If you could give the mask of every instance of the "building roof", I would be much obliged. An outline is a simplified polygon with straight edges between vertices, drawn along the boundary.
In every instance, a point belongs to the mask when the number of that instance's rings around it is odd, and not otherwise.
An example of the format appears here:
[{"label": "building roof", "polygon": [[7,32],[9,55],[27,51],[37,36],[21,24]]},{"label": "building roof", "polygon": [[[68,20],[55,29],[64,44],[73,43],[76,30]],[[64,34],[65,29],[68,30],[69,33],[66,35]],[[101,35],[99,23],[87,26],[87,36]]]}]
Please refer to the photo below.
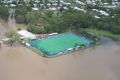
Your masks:
[{"label": "building roof", "polygon": [[40,10],[38,8],[34,7],[33,6],[32,10]]},{"label": "building roof", "polygon": [[47,35],[49,35],[50,36],[59,34],[57,33],[52,33]]},{"label": "building roof", "polygon": [[36,35],[29,32],[25,30],[21,30],[21,31],[16,32],[23,37],[26,38],[32,39],[36,39],[38,37]]}]

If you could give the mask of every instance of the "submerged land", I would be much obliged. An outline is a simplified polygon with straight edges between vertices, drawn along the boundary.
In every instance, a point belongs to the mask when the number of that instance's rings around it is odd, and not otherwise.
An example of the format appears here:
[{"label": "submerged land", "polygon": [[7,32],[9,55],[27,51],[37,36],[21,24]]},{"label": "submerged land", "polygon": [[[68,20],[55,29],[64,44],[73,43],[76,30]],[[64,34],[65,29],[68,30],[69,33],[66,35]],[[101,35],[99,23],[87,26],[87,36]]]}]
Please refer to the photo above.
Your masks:
[{"label": "submerged land", "polygon": [[[13,1],[5,0],[0,0],[0,80],[120,80],[120,24],[120,1],[118,0],[81,0],[17,0]],[[25,46],[22,42],[28,40],[20,38],[23,37],[16,33],[21,30],[25,30],[37,35],[40,38],[38,39],[45,38],[50,34],[56,32],[59,34],[69,32],[73,32],[79,35],[79,34],[95,42],[92,46],[86,49],[73,52],[71,52],[68,54],[50,58],[43,57]],[[95,40],[98,39],[98,43],[97,40]]]},{"label": "submerged land", "polygon": [[[120,78],[120,62],[119,64],[120,58],[120,42],[118,41],[113,41],[112,39],[108,38],[102,37],[102,43],[101,45],[92,47],[87,49],[61,56],[53,58],[45,58],[37,54],[31,50],[23,46],[14,46],[12,47],[2,44],[0,50],[0,80],[43,80],[119,80]],[[7,26],[8,24],[1,21],[1,25],[0,28],[1,32],[1,36],[0,37],[3,37],[3,35],[7,28],[7,30],[9,30]],[[22,26],[17,24],[15,24],[19,27],[23,27],[23,24]],[[4,25],[4,29],[3,27]]]},{"label": "submerged land", "polygon": [[92,47],[88,49],[76,52],[65,55],[60,56],[55,58],[46,58],[42,57],[34,52],[27,48],[22,46],[16,47],[9,47],[5,45],[2,45],[1,49],[0,47],[0,80],[120,80],[120,42],[115,42],[108,38],[104,38],[104,40],[102,40],[106,43],[95,47]]}]

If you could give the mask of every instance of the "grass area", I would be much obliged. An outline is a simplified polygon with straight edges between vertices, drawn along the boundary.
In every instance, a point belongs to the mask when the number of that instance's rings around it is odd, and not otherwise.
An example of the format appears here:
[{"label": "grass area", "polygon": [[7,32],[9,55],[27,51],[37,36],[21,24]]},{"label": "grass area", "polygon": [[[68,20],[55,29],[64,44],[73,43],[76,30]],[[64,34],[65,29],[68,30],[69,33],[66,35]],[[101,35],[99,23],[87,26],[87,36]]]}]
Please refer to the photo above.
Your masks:
[{"label": "grass area", "polygon": [[50,56],[52,55],[56,55],[57,53],[66,51],[67,49],[72,48],[78,45],[89,45],[90,43],[90,41],[85,38],[81,36],[80,36],[70,33],[66,34],[61,34],[54,36],[49,37],[45,39],[32,41],[30,42],[29,43],[34,47],[46,54]]},{"label": "grass area", "polygon": [[113,34],[108,31],[99,30],[95,29],[86,29],[87,32],[90,32],[95,34],[98,35],[106,36],[112,38],[113,40],[117,40],[120,41],[120,34],[116,35],[118,34]]}]

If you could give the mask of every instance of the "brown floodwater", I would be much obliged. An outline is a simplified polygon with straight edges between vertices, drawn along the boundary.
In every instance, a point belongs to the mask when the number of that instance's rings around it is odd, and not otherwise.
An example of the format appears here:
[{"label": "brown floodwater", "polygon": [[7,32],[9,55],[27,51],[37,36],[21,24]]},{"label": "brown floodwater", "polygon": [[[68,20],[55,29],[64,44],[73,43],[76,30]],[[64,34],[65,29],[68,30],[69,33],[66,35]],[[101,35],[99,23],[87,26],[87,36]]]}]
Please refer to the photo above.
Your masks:
[{"label": "brown floodwater", "polygon": [[94,47],[77,52],[72,53],[64,55],[54,58],[44,58],[27,48],[22,46],[16,47],[10,47],[3,45],[2,46],[0,49],[0,80],[120,80],[120,42],[115,42],[111,40],[106,38],[104,41],[107,44],[104,44]]},{"label": "brown floodwater", "polygon": [[9,19],[8,22],[4,22],[6,21],[0,19],[0,40],[4,38],[5,38],[5,33],[11,30],[22,29],[26,29],[28,26],[24,24],[17,24],[15,23],[15,19]]},{"label": "brown floodwater", "polygon": [[4,39],[4,35],[6,31],[7,26],[6,28],[7,24],[5,23],[6,22],[0,19],[0,41],[3,37]]},{"label": "brown floodwater", "polygon": [[[9,47],[5,45],[2,44],[2,46],[0,49],[0,80],[120,80],[120,42],[115,42],[108,38],[103,38],[102,42],[104,43],[98,46],[76,52],[64,55],[54,58],[44,58],[27,48],[22,46],[14,47]],[[9,30],[9,23],[6,23],[2,21],[0,21],[0,39],[4,37],[5,32]],[[26,25],[16,24],[17,28],[21,28],[22,29],[26,28]]]}]

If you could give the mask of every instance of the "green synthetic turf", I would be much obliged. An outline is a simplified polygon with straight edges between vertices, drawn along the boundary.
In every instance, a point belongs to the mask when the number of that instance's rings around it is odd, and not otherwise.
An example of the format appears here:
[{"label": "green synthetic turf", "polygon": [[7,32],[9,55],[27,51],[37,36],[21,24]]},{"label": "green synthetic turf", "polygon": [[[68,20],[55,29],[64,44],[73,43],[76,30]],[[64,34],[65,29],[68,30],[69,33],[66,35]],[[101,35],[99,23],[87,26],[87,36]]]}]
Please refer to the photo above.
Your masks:
[{"label": "green synthetic turf", "polygon": [[84,45],[88,44],[88,40],[79,36],[78,36],[74,34],[61,34],[59,35],[53,36],[45,39],[33,41],[30,43],[32,46],[40,50],[49,54],[50,53],[57,53],[62,51],[66,51],[64,50],[75,47],[77,45],[83,45],[84,43]]}]

